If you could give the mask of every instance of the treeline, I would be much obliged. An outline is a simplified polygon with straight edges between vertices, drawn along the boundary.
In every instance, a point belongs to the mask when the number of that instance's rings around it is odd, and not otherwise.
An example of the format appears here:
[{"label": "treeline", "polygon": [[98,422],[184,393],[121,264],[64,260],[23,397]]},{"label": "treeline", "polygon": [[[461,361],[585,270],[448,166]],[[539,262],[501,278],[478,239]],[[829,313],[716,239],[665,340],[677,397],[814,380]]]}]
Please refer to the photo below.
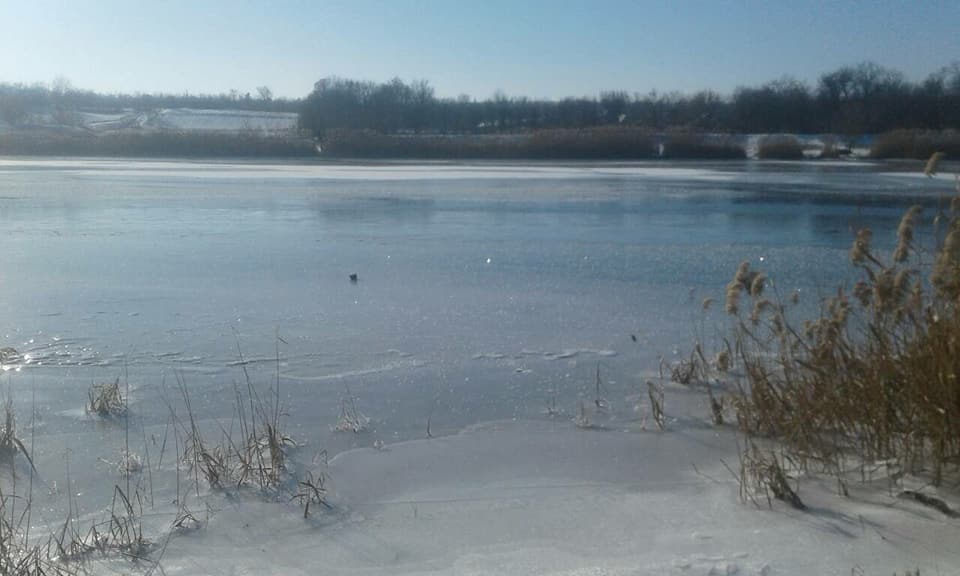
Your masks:
[{"label": "treeline", "polygon": [[236,90],[216,95],[170,94],[109,94],[77,89],[64,80],[57,80],[49,86],[40,84],[32,85],[0,83],[0,121],[13,126],[29,125],[39,115],[48,113],[53,115],[55,121],[61,120],[68,125],[70,116],[77,111],[97,113],[114,113],[125,110],[148,111],[164,108],[223,109],[274,112],[299,112],[302,100],[296,99],[274,98],[271,90],[265,86],[258,87],[253,94]]},{"label": "treeline", "polygon": [[[871,154],[877,157],[927,157],[930,149],[960,157],[960,60],[942,68],[919,82],[909,82],[901,72],[866,62],[825,73],[812,85],[786,77],[753,87],[741,87],[726,96],[707,90],[692,94],[603,91],[598,96],[550,100],[508,96],[500,91],[487,99],[438,97],[427,81],[405,82],[399,79],[379,83],[331,77],[320,80],[305,99],[275,99],[267,86],[258,87],[254,94],[235,91],[218,95],[103,94],[77,89],[61,78],[48,85],[0,84],[0,153],[159,155],[299,155],[316,153],[314,146],[299,136],[315,136],[326,155],[366,157],[486,158],[741,158],[745,142],[724,135],[755,133],[791,133],[851,135],[883,134],[875,140]],[[187,108],[299,113],[300,135],[260,139],[231,135],[210,137],[186,134],[99,137],[83,132],[79,112],[151,111],[163,108]],[[757,155],[773,158],[800,158],[807,152],[798,140],[766,140]],[[843,138],[820,152],[821,158],[849,153]]]},{"label": "treeline", "polygon": [[822,74],[814,87],[787,77],[755,87],[741,87],[728,97],[709,90],[689,95],[674,93],[631,94],[624,91],[601,92],[599,97],[567,98],[559,100],[536,100],[523,97],[511,97],[499,92],[487,100],[437,97],[426,80],[406,83],[398,79],[381,83],[327,77],[317,82],[312,92],[301,102],[300,126],[321,138],[332,131],[357,130],[388,134],[500,134],[552,129],[580,129],[611,125],[639,126],[646,129],[752,133],[794,132],[806,133],[871,134],[897,129],[943,130],[960,128],[960,61],[944,67],[916,84],[897,71],[868,62]]}]

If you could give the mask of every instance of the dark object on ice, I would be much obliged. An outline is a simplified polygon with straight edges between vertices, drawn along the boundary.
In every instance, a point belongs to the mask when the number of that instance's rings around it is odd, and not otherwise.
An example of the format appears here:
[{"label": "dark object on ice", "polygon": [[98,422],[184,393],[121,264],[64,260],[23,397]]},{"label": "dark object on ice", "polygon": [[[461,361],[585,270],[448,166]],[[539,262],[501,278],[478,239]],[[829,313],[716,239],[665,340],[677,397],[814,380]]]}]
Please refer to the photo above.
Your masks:
[{"label": "dark object on ice", "polygon": [[635,334],[631,334],[630,336],[633,342],[637,342],[637,338]]},{"label": "dark object on ice", "polygon": [[353,283],[357,283],[358,281],[358,274],[356,273],[351,273],[349,276],[350,282]]}]

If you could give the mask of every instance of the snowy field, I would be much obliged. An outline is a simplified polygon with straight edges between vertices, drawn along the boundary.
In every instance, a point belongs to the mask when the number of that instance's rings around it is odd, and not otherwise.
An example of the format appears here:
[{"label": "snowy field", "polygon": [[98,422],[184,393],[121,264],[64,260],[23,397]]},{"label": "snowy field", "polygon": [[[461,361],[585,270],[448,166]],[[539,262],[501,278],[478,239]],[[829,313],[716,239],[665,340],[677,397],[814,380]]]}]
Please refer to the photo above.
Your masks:
[{"label": "snowy field", "polygon": [[91,113],[78,113],[80,125],[96,132],[109,132],[135,129],[140,130],[190,131],[209,132],[239,132],[284,133],[296,130],[298,117],[295,113],[247,111],[240,110],[213,110],[178,108],[174,109],[160,109],[149,112],[122,112],[113,114]]},{"label": "snowy field", "polygon": [[[807,510],[739,497],[737,437],[730,426],[712,426],[706,395],[662,378],[660,369],[680,359],[700,331],[708,345],[717,343],[727,320],[720,310],[700,311],[702,297],[719,297],[741,259],[767,271],[781,290],[801,293],[800,314],[816,309],[819,297],[852,277],[846,260],[852,223],[870,225],[879,251],[891,248],[902,209],[915,202],[932,206],[953,187],[951,180],[908,177],[886,165],[867,163],[470,163],[296,164],[0,159],[0,271],[0,341],[4,389],[12,398],[18,436],[33,458],[8,450],[0,464],[0,489],[12,498],[3,514],[20,518],[30,497],[30,540],[77,532],[110,518],[115,490],[130,494],[148,546],[146,560],[134,561],[116,552],[83,554],[84,569],[94,574],[519,574],[571,575],[698,574],[947,574],[960,573],[959,520],[897,495],[902,488],[930,491],[918,478],[891,478],[879,467],[866,482],[851,476],[849,497],[837,495],[837,483],[792,470]],[[213,489],[185,455],[193,425],[212,447],[226,430],[237,439],[250,421],[275,419],[289,439],[276,486]],[[91,384],[116,381],[128,414],[101,418],[85,410]],[[326,505],[314,503],[307,518],[294,496],[322,476]],[[647,382],[664,386],[665,429],[655,424]],[[955,510],[960,503],[950,486],[937,494]],[[341,431],[345,413],[362,431]]]}]

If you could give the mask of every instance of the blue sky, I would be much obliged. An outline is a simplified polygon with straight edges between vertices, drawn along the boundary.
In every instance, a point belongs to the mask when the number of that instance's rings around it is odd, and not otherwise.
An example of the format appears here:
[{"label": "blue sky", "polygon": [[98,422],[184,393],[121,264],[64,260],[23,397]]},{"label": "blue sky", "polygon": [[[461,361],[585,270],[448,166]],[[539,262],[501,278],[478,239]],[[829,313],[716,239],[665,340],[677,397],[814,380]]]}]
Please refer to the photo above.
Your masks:
[{"label": "blue sky", "polygon": [[570,95],[595,95],[599,90],[622,89],[635,92],[712,89],[727,93],[739,85],[755,85],[787,74],[813,83],[822,72],[867,59],[899,69],[915,80],[960,57],[960,0],[821,2],[797,0],[742,1],[512,0],[272,1],[100,1],[0,0],[0,81],[32,83],[67,77],[76,87],[113,92],[217,93],[235,89],[245,92],[266,84],[279,96],[304,96],[318,78],[332,75],[380,81],[394,77],[429,80],[439,95],[487,97],[499,89],[511,95],[554,98]]}]

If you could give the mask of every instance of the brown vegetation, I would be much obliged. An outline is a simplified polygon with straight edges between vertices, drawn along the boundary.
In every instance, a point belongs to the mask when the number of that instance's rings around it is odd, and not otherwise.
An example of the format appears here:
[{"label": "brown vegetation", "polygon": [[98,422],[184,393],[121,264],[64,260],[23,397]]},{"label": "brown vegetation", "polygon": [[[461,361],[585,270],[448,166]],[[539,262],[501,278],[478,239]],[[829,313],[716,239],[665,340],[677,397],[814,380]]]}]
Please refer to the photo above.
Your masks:
[{"label": "brown vegetation", "polygon": [[689,133],[679,133],[666,136],[664,143],[663,158],[672,159],[746,159],[746,152],[742,144],[727,136],[722,135],[716,136],[707,134]]},{"label": "brown vegetation", "polygon": [[797,138],[787,135],[772,135],[761,138],[758,145],[757,157],[761,159],[792,160],[802,160],[804,157],[802,144]]},{"label": "brown vegetation", "polygon": [[535,159],[602,160],[638,160],[660,158],[736,159],[746,157],[742,147],[728,138],[700,134],[686,133],[660,135],[637,127],[606,126],[587,129],[553,129],[513,134],[479,135],[442,135],[384,134],[372,131],[342,130],[329,131],[323,139],[322,152],[324,156],[354,158],[483,159]]},{"label": "brown vegetation", "polygon": [[873,249],[870,229],[859,230],[850,251],[850,261],[863,275],[850,292],[842,288],[824,302],[821,316],[797,326],[778,294],[765,298],[763,275],[743,263],[727,289],[727,311],[733,316],[734,328],[730,337],[739,375],[733,397],[740,429],[749,436],[750,458],[768,472],[776,473],[777,458],[758,454],[751,438],[778,438],[790,461],[805,469],[812,467],[836,475],[844,492],[845,471],[858,470],[864,477],[879,462],[892,477],[905,473],[928,475],[933,485],[940,485],[948,468],[960,460],[960,300],[960,195],[934,217],[933,250],[924,253],[916,240],[921,214],[920,206],[906,211],[897,230],[897,248],[888,256]]},{"label": "brown vegetation", "polygon": [[871,157],[882,158],[926,159],[935,153],[940,152],[951,158],[960,158],[960,133],[956,130],[895,130],[877,136],[871,147],[870,153]]}]

